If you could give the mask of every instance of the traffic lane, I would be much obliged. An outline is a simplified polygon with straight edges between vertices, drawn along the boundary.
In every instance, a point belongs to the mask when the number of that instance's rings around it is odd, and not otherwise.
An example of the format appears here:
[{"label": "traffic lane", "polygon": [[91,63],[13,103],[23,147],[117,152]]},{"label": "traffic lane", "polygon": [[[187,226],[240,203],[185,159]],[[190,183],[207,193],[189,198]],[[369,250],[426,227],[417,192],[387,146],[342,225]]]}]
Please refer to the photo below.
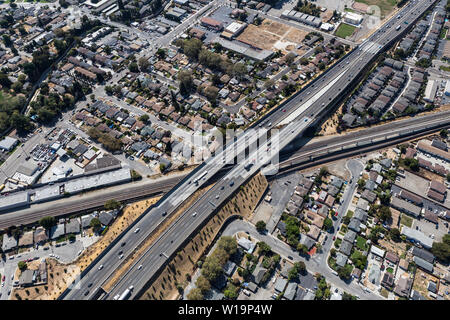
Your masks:
[{"label": "traffic lane", "polygon": [[[122,278],[110,294],[108,298],[114,297],[122,292],[131,285],[137,274],[147,277],[148,282],[149,276],[135,269],[134,266],[140,264],[144,265],[151,262],[148,262],[153,259],[152,256],[159,256],[163,253],[169,255],[173,253],[181,244],[187,236],[188,236],[192,233],[184,227],[189,221],[189,226],[195,228],[202,223],[201,216],[204,215],[209,214],[209,210],[202,205],[198,206],[199,202],[196,202],[193,207],[189,208],[186,213],[180,220],[176,222],[174,229],[172,231],[175,236],[168,233],[166,233],[159,239],[157,244],[152,246],[150,250],[143,255],[130,269],[132,271]],[[224,198],[228,197],[232,190],[224,194]],[[214,188],[221,189],[221,184],[213,187]],[[139,284],[134,284],[137,293],[138,289]],[[194,217],[191,215],[195,212],[200,212]],[[170,242],[163,239],[165,237],[169,237]],[[204,200],[212,200],[212,196]],[[157,271],[161,266],[155,266]],[[224,181],[223,185],[225,185],[229,181]],[[146,281],[140,284],[142,286],[147,282]],[[165,245],[161,245],[161,243],[165,243]],[[161,265],[165,260],[165,258],[161,263]],[[206,210],[201,210],[202,207]],[[147,272],[153,271],[153,269]],[[170,246],[171,248],[169,253]]]}]

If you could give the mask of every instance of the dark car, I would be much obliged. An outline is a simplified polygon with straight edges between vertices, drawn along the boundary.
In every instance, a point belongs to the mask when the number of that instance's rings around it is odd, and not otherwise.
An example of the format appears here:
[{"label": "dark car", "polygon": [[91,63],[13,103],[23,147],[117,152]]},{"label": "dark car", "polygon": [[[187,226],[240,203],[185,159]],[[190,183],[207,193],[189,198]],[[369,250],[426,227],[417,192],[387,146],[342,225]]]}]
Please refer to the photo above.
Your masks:
[{"label": "dark car", "polygon": [[122,247],[125,246],[126,242],[122,242],[121,245]]}]

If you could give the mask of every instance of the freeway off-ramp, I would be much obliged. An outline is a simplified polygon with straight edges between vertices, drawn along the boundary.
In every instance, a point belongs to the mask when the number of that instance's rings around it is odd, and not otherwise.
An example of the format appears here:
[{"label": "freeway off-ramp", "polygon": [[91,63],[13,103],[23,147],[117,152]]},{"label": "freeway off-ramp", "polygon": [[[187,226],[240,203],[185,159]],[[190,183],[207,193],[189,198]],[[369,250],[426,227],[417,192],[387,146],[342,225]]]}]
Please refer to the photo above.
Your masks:
[{"label": "freeway off-ramp", "polygon": [[[358,48],[350,53],[288,102],[267,116],[260,124],[268,129],[288,123],[296,119],[302,119],[306,117],[316,120],[319,114],[326,109],[328,105],[342,97],[343,93],[362,72],[365,67],[383,50],[395,40],[405,29],[396,30],[394,23],[402,26],[405,21],[414,22],[434,1],[412,1],[402,9],[400,19],[392,19],[369,38]],[[214,210],[219,203],[212,204],[210,196],[220,193],[220,200],[225,199],[235,191],[243,181],[231,183],[234,178],[227,175],[204,195],[157,239],[140,260],[146,265],[140,270],[134,264],[105,298],[111,299],[124,291],[129,285],[134,285],[136,289],[132,292],[130,298],[134,298],[139,291],[144,285],[176,250]],[[120,264],[117,252],[122,251],[127,257],[164,218],[164,213],[173,211],[181,202],[192,194],[202,183],[197,186],[190,182],[196,177],[204,177],[208,179],[210,173],[204,168],[213,163],[222,159],[216,156],[201,166],[172,190],[171,194],[164,198],[158,205],[145,215],[136,225],[141,228],[141,232],[136,234],[131,230],[125,233],[122,239],[101,258],[92,265],[90,271],[85,274],[79,290],[72,290],[65,295],[65,299],[83,299],[92,297],[88,284],[93,282],[95,290],[100,286],[110,277]],[[194,207],[203,211],[191,216]],[[230,146],[239,145],[243,142],[239,140]],[[98,270],[99,265],[103,265],[103,270]],[[245,137],[244,133],[240,138]]]}]

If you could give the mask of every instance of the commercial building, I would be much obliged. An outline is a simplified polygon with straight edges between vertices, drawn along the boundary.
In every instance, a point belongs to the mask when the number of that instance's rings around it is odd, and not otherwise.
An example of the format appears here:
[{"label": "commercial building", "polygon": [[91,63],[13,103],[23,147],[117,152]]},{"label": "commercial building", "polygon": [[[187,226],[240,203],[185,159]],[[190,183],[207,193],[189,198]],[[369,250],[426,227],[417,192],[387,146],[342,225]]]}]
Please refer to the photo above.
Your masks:
[{"label": "commercial building", "polygon": [[348,23],[355,24],[353,25],[358,25],[362,22],[363,18],[364,17],[360,15],[352,12],[347,12],[344,16],[344,21]]},{"label": "commercial building", "polygon": [[223,36],[225,38],[229,39],[237,37],[246,27],[248,25],[245,23],[233,22],[229,25],[228,25],[222,33],[221,36]]},{"label": "commercial building", "polygon": [[7,136],[0,141],[0,149],[6,151],[10,151],[15,147],[18,142],[18,140],[14,138]]},{"label": "commercial building", "polygon": [[205,17],[201,18],[201,24],[205,27],[213,29],[217,31],[221,31],[223,30],[223,26],[222,22],[216,20],[209,17]]},{"label": "commercial building", "polygon": [[218,38],[214,41],[223,46],[225,49],[233,51],[245,57],[258,61],[264,61],[270,58],[273,54],[273,52],[268,50],[256,48],[252,48],[250,45],[238,42],[239,41],[230,41],[222,38]]},{"label": "commercial building", "polygon": [[413,217],[418,217],[420,214],[422,209],[419,207],[411,203],[394,196],[394,197],[391,198],[391,201],[390,206],[400,211],[415,216]]},{"label": "commercial building", "polygon": [[450,96],[450,80],[447,80],[445,88],[445,95]]},{"label": "commercial building", "polygon": [[312,26],[317,28],[321,26],[322,22],[320,18],[303,13],[300,12],[295,10],[285,10],[281,15],[281,17],[286,19],[293,20]]},{"label": "commercial building", "polygon": [[0,197],[0,212],[3,211],[10,210],[15,208],[22,207],[28,205],[30,201],[29,194],[27,191],[23,191],[19,192],[13,193],[7,196],[4,196]]},{"label": "commercial building", "polygon": [[435,80],[429,80],[426,87],[424,97],[424,99],[426,102],[433,103],[436,95],[437,89],[437,81]]},{"label": "commercial building", "polygon": [[408,240],[419,243],[421,245],[425,248],[429,249],[432,247],[433,241],[432,239],[426,236],[423,232],[404,226],[402,226],[401,230],[401,234],[406,236]]}]

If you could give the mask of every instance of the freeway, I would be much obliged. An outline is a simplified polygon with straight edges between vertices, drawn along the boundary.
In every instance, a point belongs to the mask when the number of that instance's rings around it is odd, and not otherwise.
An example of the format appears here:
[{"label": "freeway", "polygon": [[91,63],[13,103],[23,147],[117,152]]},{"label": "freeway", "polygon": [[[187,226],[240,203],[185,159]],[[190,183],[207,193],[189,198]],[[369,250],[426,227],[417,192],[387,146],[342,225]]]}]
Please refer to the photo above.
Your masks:
[{"label": "freeway", "polygon": [[[304,119],[309,126],[321,117],[318,116],[333,102],[342,97],[345,91],[376,56],[390,45],[405,31],[405,21],[412,23],[435,2],[431,1],[414,1],[403,7],[399,14],[400,18],[393,18],[358,47],[286,103],[265,117],[259,124],[260,129],[267,131],[272,128],[285,125],[282,143],[286,144],[295,139],[305,128],[301,126]],[[232,142],[228,144],[224,150],[206,161],[172,190],[135,225],[142,231],[136,234],[131,229],[120,235],[121,239],[104,254],[102,258],[95,260],[83,277],[78,290],[70,290],[64,294],[64,299],[80,299],[93,298],[96,290],[106,282],[120,265],[119,252],[128,257],[163,220],[166,214],[174,212],[178,206],[226,164],[234,156],[246,151],[248,145],[255,143],[253,135],[245,132]],[[111,299],[131,285],[135,285],[130,298],[135,298],[144,285],[160,268],[175,251],[212,213],[218,205],[236,191],[248,175],[254,173],[263,164],[257,163],[245,175],[243,169],[244,163],[239,163],[234,169],[217,183],[177,219],[152,245],[139,260],[146,265],[140,270],[134,263],[105,298]],[[198,185],[192,182],[196,176],[202,178]],[[267,142],[262,144],[263,149],[267,147]],[[88,289],[95,283],[92,292]],[[239,177],[232,177],[237,172]],[[400,29],[394,26],[401,25]]]},{"label": "freeway", "polygon": [[[291,152],[281,155],[279,170],[283,172],[292,168],[298,170],[299,165],[303,168],[319,165],[317,158],[320,157],[323,163],[368,151],[362,147],[369,146],[373,149],[380,148],[380,144],[394,145],[414,137],[414,132],[421,134],[437,131],[442,128],[450,128],[450,111],[421,116],[417,116],[341,135],[314,139],[295,152]],[[102,207],[107,200],[114,199],[124,202],[128,202],[147,197],[167,192],[188,174],[180,174],[164,179],[138,182],[117,186],[47,203],[33,205],[29,208],[7,213],[0,215],[0,228],[6,228],[10,226],[32,223],[45,216],[60,216],[69,215]],[[429,128],[427,132],[420,131]],[[207,182],[214,182],[215,178]],[[390,138],[389,142],[385,138]]]}]

